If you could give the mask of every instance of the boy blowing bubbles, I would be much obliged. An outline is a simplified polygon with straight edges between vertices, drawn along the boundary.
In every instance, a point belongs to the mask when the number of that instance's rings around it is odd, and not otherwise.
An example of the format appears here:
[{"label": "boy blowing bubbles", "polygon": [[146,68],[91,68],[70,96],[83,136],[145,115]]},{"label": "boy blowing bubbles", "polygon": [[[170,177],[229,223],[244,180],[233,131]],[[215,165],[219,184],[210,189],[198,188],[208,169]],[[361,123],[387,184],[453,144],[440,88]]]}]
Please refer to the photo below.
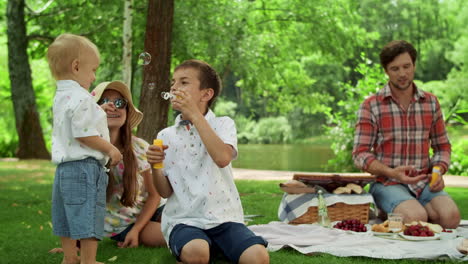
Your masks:
[{"label": "boy blowing bubbles", "polygon": [[[52,215],[53,231],[55,235],[60,236],[64,255],[63,263],[69,264],[82,263],[96,263],[97,242],[102,239],[103,233],[106,198],[106,189],[108,180],[105,168],[106,163],[111,159],[111,165],[117,164],[122,158],[120,151],[109,142],[109,134],[106,114],[95,102],[88,90],[95,79],[95,74],[100,62],[98,48],[87,38],[71,34],[61,34],[49,47],[47,56],[52,75],[57,81],[57,88],[53,106],[54,122],[52,140],[52,160],[57,166],[54,181],[52,199]],[[76,240],[80,240],[81,250],[81,257],[77,256]]]},{"label": "boy blowing bubbles", "polygon": [[176,67],[173,76],[171,91],[175,96],[171,101],[174,109],[182,112],[177,117],[174,125],[161,131],[158,136],[165,144],[162,148],[154,145],[150,146],[147,152],[147,159],[150,164],[164,162],[164,169],[153,169],[156,188],[162,197],[168,198],[162,217],[162,230],[171,251],[178,261],[185,263],[208,263],[211,257],[209,253],[220,252],[233,263],[269,263],[269,256],[265,247],[268,243],[261,237],[257,236],[243,224],[243,211],[239,196],[232,174],[231,161],[237,157],[237,137],[234,121],[228,117],[216,117],[209,107],[221,91],[221,83],[218,75],[212,67],[203,61],[189,60]]}]

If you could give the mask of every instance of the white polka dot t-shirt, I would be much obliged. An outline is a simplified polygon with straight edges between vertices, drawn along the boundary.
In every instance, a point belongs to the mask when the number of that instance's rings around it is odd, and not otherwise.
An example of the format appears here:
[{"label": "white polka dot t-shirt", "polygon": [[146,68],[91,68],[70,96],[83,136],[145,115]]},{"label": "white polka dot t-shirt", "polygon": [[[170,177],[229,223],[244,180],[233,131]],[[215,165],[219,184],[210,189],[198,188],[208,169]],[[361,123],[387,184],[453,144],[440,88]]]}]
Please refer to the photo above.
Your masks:
[{"label": "white polka dot t-shirt", "polygon": [[[158,138],[163,140],[164,145],[170,146],[165,152],[166,154],[163,172],[168,177],[174,192],[167,200],[162,219],[162,230],[166,240],[169,241],[170,233],[175,225],[182,223],[204,229],[212,228],[226,222],[236,222],[243,223],[243,211],[238,192],[233,179],[231,163],[224,168],[219,168],[208,153],[194,125],[178,125],[181,120],[180,114],[175,121],[175,125],[164,129],[158,134]],[[210,109],[205,117],[209,124],[224,143],[233,146],[237,154],[237,135],[234,121],[228,117],[216,117]]]}]

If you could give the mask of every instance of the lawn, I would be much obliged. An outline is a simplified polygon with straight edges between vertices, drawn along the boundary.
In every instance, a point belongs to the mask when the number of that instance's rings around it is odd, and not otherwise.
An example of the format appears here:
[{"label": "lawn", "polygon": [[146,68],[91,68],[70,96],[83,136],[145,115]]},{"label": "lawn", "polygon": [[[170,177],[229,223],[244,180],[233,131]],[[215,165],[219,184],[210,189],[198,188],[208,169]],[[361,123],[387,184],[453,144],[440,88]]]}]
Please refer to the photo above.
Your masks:
[{"label": "lawn", "polygon": [[[60,246],[58,238],[52,235],[50,210],[51,188],[55,166],[45,161],[0,161],[0,210],[2,214],[0,220],[1,229],[0,236],[0,263],[60,263],[62,255],[53,255],[46,253],[49,249]],[[277,220],[277,210],[282,194],[278,187],[278,181],[251,181],[241,180],[236,182],[239,190],[246,215],[254,214],[263,215],[263,217],[256,218],[248,224],[263,224]],[[108,263],[176,263],[167,249],[157,249],[140,247],[136,249],[118,249],[110,239],[106,239],[100,243],[98,251],[98,260]],[[272,263],[349,263],[353,262],[366,263],[414,263],[414,260],[383,260],[360,257],[342,258],[324,254],[312,256],[306,256],[289,249],[284,249],[277,252],[270,253]],[[468,192],[462,188],[447,188],[447,190],[457,202],[462,211],[462,215],[464,219],[468,218]],[[440,263],[440,261],[424,261],[424,263]],[[221,260],[215,263],[226,263]],[[115,259],[113,262],[108,259]]]}]

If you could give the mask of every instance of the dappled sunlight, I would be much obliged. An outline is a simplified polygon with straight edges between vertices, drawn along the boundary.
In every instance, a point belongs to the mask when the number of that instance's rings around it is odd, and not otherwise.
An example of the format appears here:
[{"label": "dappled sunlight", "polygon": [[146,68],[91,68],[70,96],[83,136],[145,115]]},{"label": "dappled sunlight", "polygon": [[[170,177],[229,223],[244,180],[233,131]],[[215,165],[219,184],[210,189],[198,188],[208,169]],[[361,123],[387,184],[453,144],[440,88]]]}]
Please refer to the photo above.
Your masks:
[{"label": "dappled sunlight", "polygon": [[[56,166],[47,160],[25,160],[1,159],[0,162],[0,173],[3,175],[0,178],[0,183],[14,183],[8,186],[9,189],[18,190],[22,190],[25,186],[29,186],[33,183],[39,185],[52,185]],[[3,189],[7,186],[2,186]]]},{"label": "dappled sunlight", "polygon": [[14,169],[35,170],[41,170],[54,171],[56,166],[57,165],[53,164],[50,160],[21,160],[14,158],[6,158],[4,159],[0,159],[0,169]]}]

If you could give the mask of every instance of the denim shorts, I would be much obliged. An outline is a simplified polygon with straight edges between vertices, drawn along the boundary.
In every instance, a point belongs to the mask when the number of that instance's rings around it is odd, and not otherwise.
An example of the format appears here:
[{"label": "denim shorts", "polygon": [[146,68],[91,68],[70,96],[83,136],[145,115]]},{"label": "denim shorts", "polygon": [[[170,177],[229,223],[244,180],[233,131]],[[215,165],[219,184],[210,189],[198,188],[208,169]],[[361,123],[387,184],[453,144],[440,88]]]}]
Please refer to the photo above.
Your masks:
[{"label": "denim shorts", "polygon": [[[113,240],[121,242],[124,242],[127,234],[128,234],[133,227],[134,225],[134,223],[133,223],[128,226],[123,231],[118,234],[111,237],[109,237]],[[155,222],[160,222],[161,220],[162,213],[165,206],[166,205],[163,205],[158,208],[150,219],[150,221]]]},{"label": "denim shorts", "polygon": [[74,239],[95,238],[101,240],[103,236],[105,208],[106,200],[106,191],[108,179],[105,169],[95,158],[88,158],[83,160],[73,161],[61,163],[57,166],[53,187],[52,198],[52,215],[53,233],[58,236],[67,237]]},{"label": "denim shorts", "polygon": [[221,253],[232,263],[238,263],[241,254],[250,246],[258,244],[267,246],[267,242],[261,237],[256,235],[242,223],[227,222],[213,228],[204,230],[199,228],[183,224],[179,224],[175,226],[170,234],[169,242],[169,246],[173,255],[180,261],[180,255],[183,247],[192,240],[197,239],[202,239],[208,242],[210,249],[210,258],[216,254]]},{"label": "denim shorts", "polygon": [[433,192],[430,191],[429,185],[426,185],[419,197],[417,199],[415,196],[410,190],[406,184],[386,185],[378,182],[374,182],[371,186],[369,191],[372,195],[378,207],[386,213],[390,213],[401,203],[408,200],[417,200],[423,207],[428,203],[434,198],[438,196],[449,196],[445,191]]}]

